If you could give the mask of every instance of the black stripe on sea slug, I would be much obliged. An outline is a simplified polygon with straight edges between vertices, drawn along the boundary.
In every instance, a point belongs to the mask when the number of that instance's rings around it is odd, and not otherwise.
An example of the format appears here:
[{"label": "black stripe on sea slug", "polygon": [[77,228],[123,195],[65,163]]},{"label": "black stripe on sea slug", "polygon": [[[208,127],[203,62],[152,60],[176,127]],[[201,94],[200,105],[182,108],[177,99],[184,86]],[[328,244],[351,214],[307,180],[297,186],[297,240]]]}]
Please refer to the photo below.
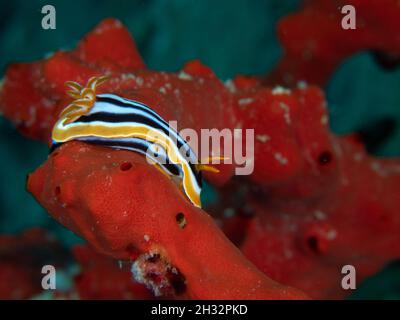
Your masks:
[{"label": "black stripe on sea slug", "polygon": [[[179,149],[182,145],[186,145],[188,150],[192,152],[190,147],[186,141],[173,129],[169,125],[163,118],[152,109],[142,103],[135,101],[130,100],[120,97],[110,98],[112,97],[97,96],[95,101],[106,103],[113,104],[119,107],[124,107],[132,109],[132,110],[137,109],[146,113],[150,113],[149,114],[150,119],[153,116],[157,120],[162,123],[177,136],[178,140],[177,143]],[[122,103],[119,99],[126,101]],[[163,132],[167,133],[164,128]],[[158,129],[160,127],[157,123]]]},{"label": "black stripe on sea slug", "polygon": [[[96,96],[96,101],[108,103],[116,105],[120,107],[127,108],[135,108],[150,113],[159,120],[165,122],[165,120],[152,109],[149,107],[139,102],[135,101],[134,101],[120,97],[116,98],[100,96]],[[120,99],[124,100],[124,102],[119,100]]]},{"label": "black stripe on sea slug", "polygon": [[[74,122],[74,124],[83,123],[90,123],[96,121],[115,124],[116,123],[125,123],[132,122],[145,125],[160,131],[167,136],[171,138],[168,130],[172,130],[167,123],[168,129],[162,127],[156,122],[150,118],[143,115],[133,114],[119,114],[103,112],[99,112],[94,114],[86,115],[82,116]],[[180,151],[184,145],[186,150],[186,157],[190,157],[193,152],[187,142],[175,132],[178,139],[174,141],[179,149]]]}]

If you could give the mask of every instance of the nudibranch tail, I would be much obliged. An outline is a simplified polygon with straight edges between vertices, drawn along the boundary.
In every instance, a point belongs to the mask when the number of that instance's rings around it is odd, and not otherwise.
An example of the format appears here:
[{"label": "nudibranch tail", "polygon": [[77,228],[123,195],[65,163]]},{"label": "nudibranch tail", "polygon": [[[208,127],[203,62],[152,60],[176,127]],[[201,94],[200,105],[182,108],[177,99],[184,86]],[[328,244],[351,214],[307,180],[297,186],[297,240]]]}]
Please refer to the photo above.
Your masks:
[{"label": "nudibranch tail", "polygon": [[213,157],[208,157],[202,160],[200,163],[196,164],[196,167],[198,171],[205,171],[209,172],[218,173],[220,172],[219,169],[218,169],[208,163],[212,162],[211,163],[215,160],[222,161],[229,159],[228,157],[222,156],[211,156]]},{"label": "nudibranch tail", "polygon": [[210,165],[206,164],[198,163],[200,164],[196,164],[196,167],[198,171],[203,171],[217,173],[221,172],[216,168]]}]

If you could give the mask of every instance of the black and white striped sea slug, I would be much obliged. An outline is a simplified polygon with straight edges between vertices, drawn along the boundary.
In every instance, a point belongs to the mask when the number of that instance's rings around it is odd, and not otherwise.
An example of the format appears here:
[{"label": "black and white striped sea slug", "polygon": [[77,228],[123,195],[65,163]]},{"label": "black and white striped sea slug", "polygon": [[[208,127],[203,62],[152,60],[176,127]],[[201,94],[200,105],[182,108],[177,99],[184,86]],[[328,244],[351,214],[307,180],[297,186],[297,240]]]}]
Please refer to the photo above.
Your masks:
[{"label": "black and white striped sea slug", "polygon": [[65,84],[71,89],[67,92],[75,100],[62,111],[58,120],[54,126],[52,133],[52,151],[63,143],[73,140],[76,140],[118,149],[125,149],[144,154],[168,176],[178,178],[181,182],[184,191],[189,200],[197,207],[201,207],[200,195],[201,191],[201,170],[206,170],[218,173],[218,170],[206,164],[199,163],[198,158],[189,145],[174,129],[151,108],[140,102],[128,99],[112,94],[95,94],[96,87],[107,79],[107,77],[93,77],[88,82],[86,88],[75,82],[70,81]]}]

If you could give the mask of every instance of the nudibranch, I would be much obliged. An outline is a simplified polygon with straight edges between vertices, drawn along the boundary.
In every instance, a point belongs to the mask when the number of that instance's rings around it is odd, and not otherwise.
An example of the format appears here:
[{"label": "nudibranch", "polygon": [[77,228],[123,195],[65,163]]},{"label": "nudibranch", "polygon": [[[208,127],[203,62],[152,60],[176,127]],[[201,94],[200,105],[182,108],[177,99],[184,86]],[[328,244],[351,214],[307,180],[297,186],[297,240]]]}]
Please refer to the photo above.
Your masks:
[{"label": "nudibranch", "polygon": [[90,78],[86,87],[71,81],[65,83],[70,90],[66,92],[74,99],[61,113],[52,131],[52,150],[64,143],[72,140],[76,140],[118,149],[125,149],[144,154],[165,174],[171,178],[177,178],[182,187],[184,192],[193,205],[201,207],[200,193],[202,185],[201,170],[219,172],[215,168],[206,164],[199,163],[197,156],[187,142],[159,115],[152,109],[139,101],[131,100],[110,93],[96,94],[96,87],[107,80],[106,76]]}]

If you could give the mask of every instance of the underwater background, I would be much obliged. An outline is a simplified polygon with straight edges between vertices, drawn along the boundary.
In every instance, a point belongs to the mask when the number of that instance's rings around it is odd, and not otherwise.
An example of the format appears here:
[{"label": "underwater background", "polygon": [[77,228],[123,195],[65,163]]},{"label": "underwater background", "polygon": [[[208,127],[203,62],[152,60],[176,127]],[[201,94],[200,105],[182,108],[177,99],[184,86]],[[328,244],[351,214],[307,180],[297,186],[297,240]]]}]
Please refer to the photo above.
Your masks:
[{"label": "underwater background", "polygon": [[[275,25],[279,18],[295,10],[302,2],[294,0],[266,0],[262,1],[226,0],[161,0],[99,1],[89,0],[76,2],[66,1],[51,1],[57,11],[57,30],[42,30],[41,25],[41,8],[50,1],[28,1],[0,1],[0,65],[2,76],[7,65],[12,62],[38,60],[59,48],[72,49],[81,37],[105,17],[114,17],[120,19],[133,35],[140,52],[150,69],[173,71],[179,70],[187,60],[199,59],[214,70],[221,79],[226,80],[237,74],[261,75],[269,72],[280,58],[282,51],[277,40]],[[400,156],[400,68],[385,69],[378,64],[373,54],[367,52],[350,57],[335,73],[326,88],[332,130],[338,134],[359,132],[366,138],[368,150],[376,155]],[[0,117],[0,234],[15,234],[31,227],[42,227],[51,231],[66,247],[83,241],[51,218],[25,189],[26,175],[34,170],[47,158],[48,148],[41,143],[22,137],[6,119]],[[395,262],[377,275],[365,281],[350,298],[400,298],[400,264]]]}]

